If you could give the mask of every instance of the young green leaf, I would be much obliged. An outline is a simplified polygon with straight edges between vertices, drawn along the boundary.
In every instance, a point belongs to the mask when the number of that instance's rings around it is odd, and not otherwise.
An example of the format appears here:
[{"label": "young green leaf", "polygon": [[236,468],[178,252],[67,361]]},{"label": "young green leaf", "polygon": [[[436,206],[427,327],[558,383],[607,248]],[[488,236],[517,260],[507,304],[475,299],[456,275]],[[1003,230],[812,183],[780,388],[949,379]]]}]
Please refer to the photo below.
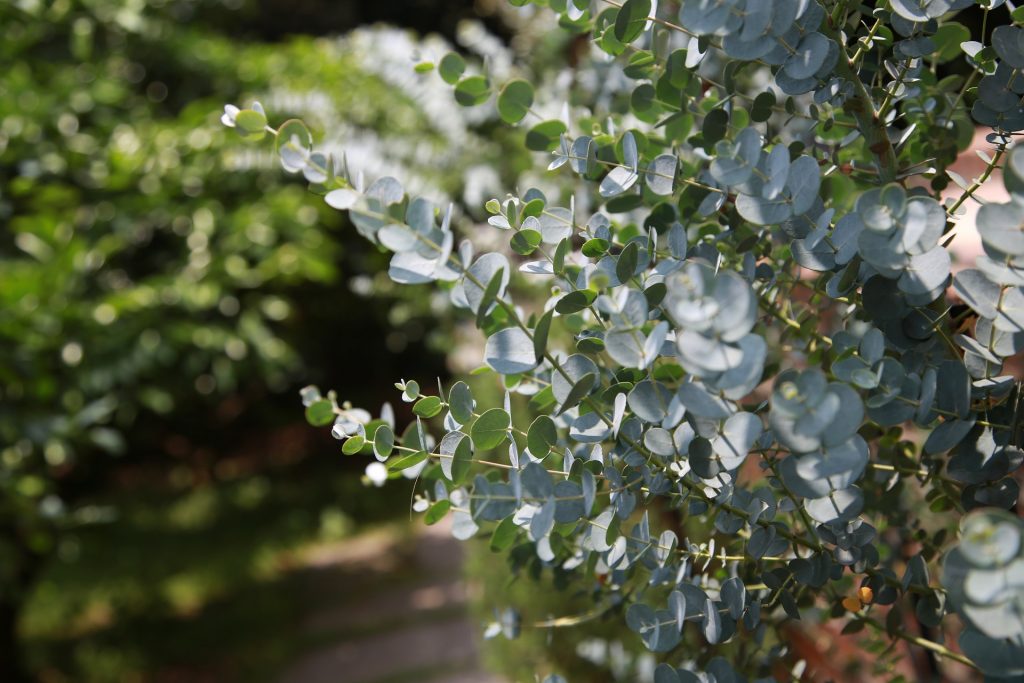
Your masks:
[{"label": "young green leaf", "polygon": [[486,102],[490,95],[490,86],[488,81],[484,76],[473,76],[465,77],[458,81],[454,92],[456,101],[463,106],[476,106]]},{"label": "young green leaf", "polygon": [[533,334],[533,339],[535,360],[539,363],[545,356],[548,338],[554,313],[553,309],[544,313],[538,321]]},{"label": "young green leaf", "polygon": [[335,418],[333,403],[326,399],[320,399],[307,407],[305,411],[305,415],[308,422],[313,426],[325,426],[332,423]]},{"label": "young green leaf", "polygon": [[479,451],[489,450],[497,446],[506,439],[511,420],[509,414],[502,409],[494,408],[482,414],[473,425],[471,429],[471,436],[474,444]]},{"label": "young green leaf", "polygon": [[393,449],[395,440],[393,431],[386,425],[381,425],[376,430],[373,437],[373,447],[374,453],[378,459],[383,460],[389,457]]},{"label": "young green leaf", "polygon": [[562,121],[556,120],[547,120],[533,126],[527,133],[525,143],[528,150],[542,152],[549,152],[558,146],[561,136],[567,131],[567,127]]},{"label": "young green leaf", "polygon": [[449,409],[454,419],[460,424],[468,424],[472,418],[473,408],[473,400],[472,393],[469,386],[465,382],[459,381],[454,384],[449,393]]},{"label": "young green leaf", "polygon": [[596,297],[596,293],[589,290],[577,290],[566,295],[559,300],[555,307],[556,312],[564,315],[578,312],[584,310],[591,305]]},{"label": "young green leaf", "polygon": [[444,81],[452,85],[456,85],[467,67],[461,55],[453,52],[448,52],[441,60],[438,66],[438,70],[441,77]]},{"label": "young green leaf", "polygon": [[417,451],[412,453],[408,453],[389,459],[386,464],[389,472],[398,472],[418,465],[428,459],[428,454],[424,451]]},{"label": "young green leaf", "polygon": [[439,414],[443,407],[443,403],[440,397],[436,396],[427,396],[419,399],[413,407],[414,414],[423,418],[431,418]]},{"label": "young green leaf", "polygon": [[608,240],[599,238],[593,238],[584,243],[582,249],[582,253],[589,258],[598,258],[602,256],[608,251],[610,244]]},{"label": "young green leaf", "polygon": [[614,28],[614,34],[617,40],[624,44],[630,43],[642,33],[647,22],[652,6],[651,0],[626,0],[622,5],[616,17]]},{"label": "young green leaf", "polygon": [[511,514],[500,522],[494,529],[490,542],[490,547],[493,552],[501,552],[508,549],[514,541],[517,535],[519,527],[514,522],[514,517]]},{"label": "young green leaf", "polygon": [[449,499],[444,499],[436,502],[428,509],[424,517],[424,520],[427,525],[431,525],[435,524],[444,518],[447,514],[451,506]]},{"label": "young green leaf", "polygon": [[638,242],[630,242],[622,251],[617,258],[615,270],[617,279],[623,283],[629,282],[633,277],[637,269],[639,254]]},{"label": "young green leaf", "polygon": [[517,253],[524,256],[532,254],[542,242],[542,234],[536,230],[526,228],[519,231],[514,234],[510,241],[511,248]]},{"label": "young green leaf", "polygon": [[551,448],[557,444],[558,437],[556,427],[554,421],[549,417],[545,415],[540,415],[533,422],[527,432],[527,445],[534,457],[539,458],[543,458],[547,456]]},{"label": "young green leaf", "polygon": [[506,123],[515,124],[522,120],[529,112],[534,100],[534,87],[528,82],[521,79],[516,79],[506,83],[499,93],[497,101],[497,109],[500,116]]},{"label": "young green leaf", "polygon": [[363,436],[354,435],[345,441],[342,447],[342,452],[346,455],[354,455],[359,453],[367,443]]}]

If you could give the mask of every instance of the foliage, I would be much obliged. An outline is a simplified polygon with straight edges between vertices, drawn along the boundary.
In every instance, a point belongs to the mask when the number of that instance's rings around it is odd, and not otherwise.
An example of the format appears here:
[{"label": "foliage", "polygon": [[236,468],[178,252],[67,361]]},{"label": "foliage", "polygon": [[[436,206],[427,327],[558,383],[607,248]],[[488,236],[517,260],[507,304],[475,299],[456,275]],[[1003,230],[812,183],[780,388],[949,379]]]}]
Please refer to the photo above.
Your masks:
[{"label": "foliage", "polygon": [[[1020,228],[1024,211],[1024,149],[1010,150],[1011,134],[1020,127],[1021,14],[997,1],[981,5],[985,24],[997,25],[989,44],[969,42],[957,17],[970,0],[892,0],[872,10],[854,2],[684,0],[677,9],[646,0],[521,2],[553,9],[565,31],[584,35],[617,66],[595,89],[580,88],[558,118],[545,118],[546,108],[564,94],[519,72],[500,85],[458,56],[440,60],[440,76],[463,106],[493,105],[500,120],[525,128],[525,147],[554,154],[548,168],[580,179],[547,193],[535,188],[487,201],[488,224],[508,236],[510,249],[477,253],[473,240],[455,241],[453,211],[406,192],[391,176],[366,182],[317,148],[304,124],[294,120],[256,131],[247,121],[264,121],[262,107],[226,108],[223,122],[245,135],[271,133],[286,171],[301,172],[329,206],[346,211],[360,235],[392,253],[388,275],[399,284],[436,283],[456,307],[470,311],[486,338],[482,370],[500,374],[506,391],[503,405],[478,403],[464,384],[425,392],[413,381],[396,384],[417,417],[401,431],[389,406],[378,420],[310,387],[302,396],[314,424],[335,416],[334,433],[351,453],[374,454],[366,475],[376,484],[405,475],[423,482],[414,506],[432,521],[447,513],[460,540],[487,533],[516,570],[553,575],[588,596],[599,615],[616,615],[661,662],[651,675],[657,681],[769,679],[781,664],[795,677],[806,667],[782,633],[788,620],[841,620],[846,634],[867,629],[1002,680],[1024,675],[1022,524],[1007,512],[1019,497],[1019,383],[1002,366],[1024,346]],[[948,245],[958,234],[963,205],[1001,164],[1011,202],[984,206],[978,218],[985,251],[974,268],[952,275]],[[969,185],[948,168],[974,132],[971,117],[991,129],[986,171]],[[560,628],[582,620],[503,612],[487,633],[515,637],[523,627]],[[905,629],[910,613],[923,630],[957,631],[954,611],[962,624],[958,650]],[[877,674],[892,671],[898,651],[890,646],[872,664]],[[950,182],[964,185],[959,199],[941,199]],[[965,65],[967,75],[942,75],[946,63]],[[961,521],[960,544],[953,546],[949,525]],[[939,520],[917,514],[925,502]],[[940,582],[930,576],[944,562]]]},{"label": "foliage", "polygon": [[[328,206],[310,207],[301,188],[282,182],[272,157],[254,152],[218,123],[210,96],[257,94],[276,109],[307,117],[312,126],[361,141],[347,158],[353,171],[400,173],[426,195],[459,203],[488,186],[463,174],[467,161],[502,156],[502,136],[485,139],[468,112],[452,101],[444,84],[416,84],[405,55],[413,49],[442,53],[450,47],[439,39],[420,41],[396,29],[364,30],[333,40],[294,39],[272,45],[242,42],[217,30],[176,21],[189,2],[125,3],[113,0],[6,4],[1,9],[3,70],[0,79],[0,212],[6,227],[0,244],[0,492],[0,678],[7,678],[17,607],[27,599],[48,558],[72,565],[77,554],[63,551],[96,538],[82,527],[105,526],[120,512],[96,495],[107,490],[113,468],[148,465],[177,473],[184,467],[172,442],[200,443],[226,422],[225,409],[246,413],[232,427],[271,426],[289,418],[267,396],[295,385],[300,374],[327,375],[332,350],[317,351],[313,332],[347,314],[346,324],[394,329],[390,350],[426,337],[439,347],[448,329],[437,324],[432,301],[361,273],[387,261],[360,243],[343,248],[335,235],[345,220]],[[340,285],[343,276],[375,294],[382,305],[364,306]],[[258,435],[234,433],[213,436],[229,448]],[[382,59],[369,46],[387,46],[402,58]]]}]

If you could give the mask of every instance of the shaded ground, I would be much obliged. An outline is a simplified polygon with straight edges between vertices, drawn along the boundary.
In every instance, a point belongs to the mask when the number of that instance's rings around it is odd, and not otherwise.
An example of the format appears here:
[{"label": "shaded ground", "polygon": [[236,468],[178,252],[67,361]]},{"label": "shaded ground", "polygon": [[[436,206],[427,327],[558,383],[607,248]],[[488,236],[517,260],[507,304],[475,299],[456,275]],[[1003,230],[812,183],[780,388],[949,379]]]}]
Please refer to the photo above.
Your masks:
[{"label": "shaded ground", "polygon": [[[447,529],[436,528],[418,528],[406,542],[381,534],[316,552],[311,561],[320,568],[319,581],[330,581],[349,593],[343,604],[326,603],[312,611],[300,626],[310,637],[320,641],[333,634],[334,643],[298,658],[279,679],[281,683],[397,683],[407,681],[427,683],[500,683],[498,679],[479,670],[477,646],[481,627],[467,615],[467,590],[461,574],[462,555],[459,543],[447,535]],[[364,579],[375,574],[388,580],[367,587]]]},{"label": "shaded ground", "polygon": [[479,683],[491,680],[476,675],[474,643],[481,629],[466,618],[466,597],[459,544],[442,531],[410,525],[407,515],[394,516],[409,503],[409,487],[397,485],[367,492],[350,470],[326,459],[174,492],[139,481],[116,501],[120,515],[108,518],[101,501],[92,510],[93,521],[75,530],[38,585],[22,623],[23,642],[36,675],[45,683],[178,683],[288,681],[404,681]]}]

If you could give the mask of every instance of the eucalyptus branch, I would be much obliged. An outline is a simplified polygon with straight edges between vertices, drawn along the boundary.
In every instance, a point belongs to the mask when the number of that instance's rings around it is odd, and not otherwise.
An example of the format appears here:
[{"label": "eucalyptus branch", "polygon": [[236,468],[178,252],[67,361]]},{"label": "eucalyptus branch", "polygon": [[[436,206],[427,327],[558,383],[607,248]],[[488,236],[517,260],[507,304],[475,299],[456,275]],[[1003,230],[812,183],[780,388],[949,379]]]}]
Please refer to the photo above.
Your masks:
[{"label": "eucalyptus branch", "polygon": [[[623,607],[628,627],[653,651],[674,653],[690,618],[711,646],[782,619],[824,599],[853,608],[871,603],[871,588],[960,610],[965,580],[991,558],[1008,566],[1024,546],[1020,521],[994,511],[963,515],[960,545],[950,546],[951,525],[927,539],[901,501],[887,500],[894,479],[912,479],[955,511],[951,523],[981,501],[1012,506],[1020,387],[999,373],[1002,360],[1024,349],[1021,281],[1024,247],[1012,226],[1024,221],[1022,162],[1002,143],[984,171],[947,211],[932,193],[906,186],[927,163],[942,168],[949,151],[934,141],[961,112],[964,89],[951,104],[915,62],[952,51],[930,27],[949,6],[934,0],[895,3],[846,37],[849,21],[862,10],[845,0],[800,5],[793,17],[772,5],[683,2],[674,17],[648,0],[607,0],[597,15],[573,2],[559,10],[562,23],[593,31],[592,47],[621,58],[626,89],[604,76],[588,81],[609,89],[599,104],[574,90],[572,111],[561,119],[542,119],[551,96],[519,76],[494,89],[485,76],[465,75],[465,58],[447,54],[437,68],[461,105],[478,106],[495,94],[497,116],[506,124],[525,127],[530,149],[555,153],[549,171],[567,164],[572,172],[547,177],[554,188],[488,200],[489,223],[507,231],[513,251],[539,260],[521,265],[501,250],[476,256],[470,243],[456,247],[450,212],[439,218],[429,200],[405,195],[398,181],[338,178],[301,124],[290,122],[272,131],[286,169],[304,172],[330,206],[348,211],[359,233],[392,253],[389,275],[401,285],[440,281],[453,306],[470,309],[486,339],[483,363],[503,378],[503,388],[529,396],[533,422],[524,429],[522,406],[478,407],[467,384],[456,381],[447,397],[420,397],[412,411],[446,433],[437,440],[417,421],[417,443],[398,444],[391,471],[422,465],[417,505],[434,522],[447,512],[459,539],[493,528],[492,547],[500,551],[522,535],[534,546],[533,563],[595,578],[596,610],[537,622],[543,628],[578,626]],[[980,81],[972,113],[1007,138],[1024,116],[994,63],[1024,61],[1022,28],[1006,26],[964,86]],[[949,218],[1002,166],[1014,199],[979,212],[986,251],[977,268],[953,274],[944,239]],[[875,540],[880,529],[928,550],[908,561],[902,580]],[[978,319],[973,340],[952,335],[950,280]],[[772,97],[739,92],[732,81],[748,66],[767,79]],[[324,399],[311,392],[304,400],[316,423],[335,419],[349,430],[352,411],[323,412]],[[914,461],[901,443],[918,437],[903,421],[928,431],[928,459]],[[257,107],[224,114],[245,135],[266,117]],[[750,674],[764,663],[760,653],[744,641],[733,664]],[[979,647],[995,647],[992,627],[962,615]],[[390,425],[359,437],[390,453],[395,440]],[[944,656],[967,659],[936,643],[900,632],[895,637]],[[675,537],[681,518],[706,530],[699,545]],[[834,130],[833,111],[852,116],[860,135]],[[863,581],[857,603],[838,594],[848,577]],[[940,558],[950,570],[933,586],[926,572]],[[540,278],[544,287],[519,289],[512,277]],[[897,70],[866,76],[873,57]],[[509,463],[485,454],[509,441]],[[902,127],[900,168],[890,132]],[[520,311],[521,295],[540,291],[539,299]],[[675,69],[700,64],[700,80]],[[416,449],[434,439],[436,454]],[[793,97],[779,108],[774,92]],[[792,117],[819,122],[810,130]]]}]

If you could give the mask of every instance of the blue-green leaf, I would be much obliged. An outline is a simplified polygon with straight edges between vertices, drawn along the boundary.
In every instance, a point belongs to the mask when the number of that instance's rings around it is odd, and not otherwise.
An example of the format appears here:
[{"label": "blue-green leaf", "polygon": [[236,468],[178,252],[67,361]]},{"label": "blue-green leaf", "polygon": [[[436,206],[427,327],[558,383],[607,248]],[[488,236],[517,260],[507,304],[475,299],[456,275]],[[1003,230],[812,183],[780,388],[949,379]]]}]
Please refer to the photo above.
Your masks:
[{"label": "blue-green leaf", "polygon": [[500,373],[506,375],[519,374],[533,369],[537,364],[534,350],[533,341],[528,334],[518,327],[509,327],[498,331],[489,337],[486,344],[484,359],[488,366]]}]

